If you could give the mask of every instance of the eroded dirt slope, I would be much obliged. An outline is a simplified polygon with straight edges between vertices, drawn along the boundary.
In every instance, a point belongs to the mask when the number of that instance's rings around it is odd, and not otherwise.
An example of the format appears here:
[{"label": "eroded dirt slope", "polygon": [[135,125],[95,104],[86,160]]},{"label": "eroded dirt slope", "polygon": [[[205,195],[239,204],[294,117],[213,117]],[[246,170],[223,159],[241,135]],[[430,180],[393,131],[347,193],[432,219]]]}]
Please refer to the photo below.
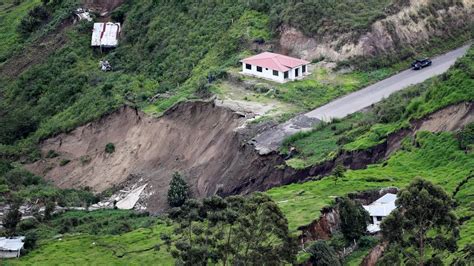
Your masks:
[{"label": "eroded dirt slope", "polygon": [[[153,118],[131,108],[125,107],[97,121],[82,126],[67,134],[61,134],[42,143],[41,150],[45,154],[50,150],[58,152],[61,156],[41,160],[27,167],[34,172],[43,175],[60,187],[89,187],[98,192],[123,183],[147,183],[145,204],[150,211],[159,211],[166,207],[166,195],[173,171],[178,171],[184,174],[196,197],[211,195],[216,193],[227,194],[242,183],[246,183],[275,171],[281,174],[273,174],[278,176],[283,174],[285,170],[279,170],[274,167],[278,164],[279,157],[259,158],[251,146],[243,145],[234,129],[240,125],[243,119],[237,114],[225,108],[216,106],[209,102],[192,102],[179,104],[165,113],[161,118]],[[105,153],[106,143],[114,143],[116,150],[112,153]],[[67,165],[59,166],[62,160],[71,160]]]},{"label": "eroded dirt slope", "polygon": [[[395,134],[388,141],[369,150],[351,154],[342,153],[335,160],[298,171],[284,166],[284,159],[276,153],[260,157],[252,145],[248,144],[236,130],[245,121],[242,116],[226,108],[217,106],[212,102],[189,102],[181,103],[170,109],[161,118],[154,118],[128,107],[123,107],[99,120],[80,127],[66,134],[62,134],[44,141],[41,145],[42,154],[46,155],[51,149],[60,155],[53,158],[46,158],[26,166],[30,170],[49,179],[60,187],[90,187],[95,191],[99,192],[115,186],[147,185],[140,200],[142,206],[153,212],[161,211],[167,207],[166,200],[169,182],[174,171],[179,171],[184,175],[195,197],[217,195],[244,194],[294,182],[303,181],[313,176],[328,174],[336,162],[342,162],[348,167],[357,169],[386,158],[389,154],[396,150],[402,138],[419,130],[429,130],[433,131],[456,130],[474,120],[474,103],[463,103],[448,107],[433,114],[422,120],[414,122],[413,129]],[[106,143],[114,143],[116,152],[110,153],[105,152]],[[71,160],[67,164],[60,166],[63,160]]]},{"label": "eroded dirt slope", "polygon": [[374,22],[368,32],[354,39],[353,32],[336,36],[332,35],[315,36],[309,37],[297,29],[284,24],[280,30],[279,44],[281,50],[309,60],[323,58],[333,61],[345,60],[353,57],[364,56],[386,55],[402,49],[429,43],[434,38],[438,37],[445,38],[451,34],[455,34],[456,30],[471,27],[474,22],[474,0],[462,0],[451,4],[446,8],[433,9],[430,0],[410,0],[408,5],[395,14]]}]

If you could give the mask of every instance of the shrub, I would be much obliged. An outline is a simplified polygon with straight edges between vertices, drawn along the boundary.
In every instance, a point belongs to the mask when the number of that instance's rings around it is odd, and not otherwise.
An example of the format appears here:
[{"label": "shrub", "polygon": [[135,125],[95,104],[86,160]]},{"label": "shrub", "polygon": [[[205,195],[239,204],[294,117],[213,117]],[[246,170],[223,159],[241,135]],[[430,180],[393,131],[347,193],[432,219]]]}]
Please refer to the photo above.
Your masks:
[{"label": "shrub", "polygon": [[27,36],[36,30],[49,19],[50,16],[47,10],[44,6],[39,5],[34,8],[28,12],[28,13],[21,21],[17,28],[18,32],[25,36]]},{"label": "shrub", "polygon": [[338,204],[341,220],[341,231],[346,239],[349,241],[356,240],[365,235],[368,222],[370,217],[367,211],[358,203],[345,197],[340,200]]},{"label": "shrub", "polygon": [[188,199],[189,195],[189,188],[186,182],[178,172],[175,172],[170,183],[170,187],[168,191],[168,204],[172,207],[179,207],[184,204],[184,202]]},{"label": "shrub", "polygon": [[91,157],[88,155],[83,155],[85,156],[81,156],[80,159],[81,164],[84,165],[89,164],[91,161]]},{"label": "shrub", "polygon": [[112,143],[107,143],[105,147],[105,152],[107,153],[111,153],[115,152],[115,145]]},{"label": "shrub", "polygon": [[471,124],[466,125],[458,134],[457,136],[459,141],[460,148],[463,149],[468,149],[470,146],[474,145],[474,123],[469,123]]},{"label": "shrub", "polygon": [[49,150],[45,156],[45,158],[54,158],[60,155],[55,151],[53,150]]},{"label": "shrub", "polygon": [[341,264],[338,257],[333,248],[328,245],[325,241],[317,241],[312,245],[308,248],[307,252],[311,254],[310,261],[313,265],[322,266],[337,266],[341,265]]},{"label": "shrub", "polygon": [[64,166],[68,164],[68,162],[69,164],[71,160],[67,159],[62,159],[59,163],[60,166]]}]

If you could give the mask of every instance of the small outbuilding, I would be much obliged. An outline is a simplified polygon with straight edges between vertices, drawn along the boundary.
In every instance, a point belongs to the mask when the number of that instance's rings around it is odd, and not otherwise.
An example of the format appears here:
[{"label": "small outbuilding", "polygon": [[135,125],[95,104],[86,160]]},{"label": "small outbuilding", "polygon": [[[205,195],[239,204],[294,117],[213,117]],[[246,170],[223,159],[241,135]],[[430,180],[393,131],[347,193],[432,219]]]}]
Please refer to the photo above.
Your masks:
[{"label": "small outbuilding", "polygon": [[20,257],[21,250],[23,249],[25,236],[20,236],[18,237],[14,237],[10,238],[0,237],[0,258],[16,258]]},{"label": "small outbuilding", "polygon": [[242,64],[242,73],[248,75],[254,76],[282,83],[293,80],[300,79],[309,74],[308,69],[308,61],[279,54],[268,52],[264,52],[257,55],[246,58],[240,61]]},{"label": "small outbuilding", "polygon": [[118,39],[120,34],[121,28],[120,23],[106,22],[108,23],[94,23],[91,42],[91,46],[94,47],[110,48],[114,48],[118,46]]},{"label": "small outbuilding", "polygon": [[367,231],[370,233],[376,233],[380,231],[380,225],[384,217],[388,216],[396,207],[395,202],[397,198],[396,194],[388,193],[386,194],[369,205],[363,206],[363,208],[369,213],[371,221],[367,227]]}]

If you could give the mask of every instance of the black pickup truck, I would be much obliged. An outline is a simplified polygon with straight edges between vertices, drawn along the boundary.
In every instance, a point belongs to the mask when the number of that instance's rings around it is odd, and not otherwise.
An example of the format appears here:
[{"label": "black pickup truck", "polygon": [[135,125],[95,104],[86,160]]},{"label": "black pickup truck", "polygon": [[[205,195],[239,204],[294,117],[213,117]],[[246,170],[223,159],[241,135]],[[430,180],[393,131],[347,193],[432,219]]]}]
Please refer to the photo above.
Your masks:
[{"label": "black pickup truck", "polygon": [[419,70],[425,67],[431,66],[432,62],[430,59],[426,58],[424,59],[419,59],[414,61],[411,65],[413,70]]}]

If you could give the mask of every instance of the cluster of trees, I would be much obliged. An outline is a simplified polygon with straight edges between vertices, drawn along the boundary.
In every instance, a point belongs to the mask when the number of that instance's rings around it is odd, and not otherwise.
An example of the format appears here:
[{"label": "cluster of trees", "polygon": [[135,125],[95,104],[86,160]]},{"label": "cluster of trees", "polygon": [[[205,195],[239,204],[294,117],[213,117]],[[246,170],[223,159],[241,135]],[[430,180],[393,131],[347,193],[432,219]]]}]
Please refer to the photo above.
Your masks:
[{"label": "cluster of trees", "polygon": [[[456,240],[459,238],[458,220],[453,211],[454,203],[450,196],[439,186],[435,185],[428,181],[417,178],[406,188],[400,191],[396,203],[397,209],[384,219],[381,226],[384,239],[390,242],[389,250],[385,252],[380,264],[385,265],[398,265],[402,262],[408,265],[442,265],[442,251],[455,252],[457,248]],[[430,254],[429,258],[426,254]]]},{"label": "cluster of trees", "polygon": [[255,193],[247,197],[239,196],[232,196],[224,199],[216,196],[200,200],[189,199],[180,207],[172,209],[169,216],[177,224],[172,235],[162,235],[162,239],[173,256],[179,264],[188,265],[205,265],[209,263],[228,265],[275,265],[292,263],[296,260],[297,246],[296,239],[290,235],[286,218],[275,203],[267,195],[260,193]]}]

